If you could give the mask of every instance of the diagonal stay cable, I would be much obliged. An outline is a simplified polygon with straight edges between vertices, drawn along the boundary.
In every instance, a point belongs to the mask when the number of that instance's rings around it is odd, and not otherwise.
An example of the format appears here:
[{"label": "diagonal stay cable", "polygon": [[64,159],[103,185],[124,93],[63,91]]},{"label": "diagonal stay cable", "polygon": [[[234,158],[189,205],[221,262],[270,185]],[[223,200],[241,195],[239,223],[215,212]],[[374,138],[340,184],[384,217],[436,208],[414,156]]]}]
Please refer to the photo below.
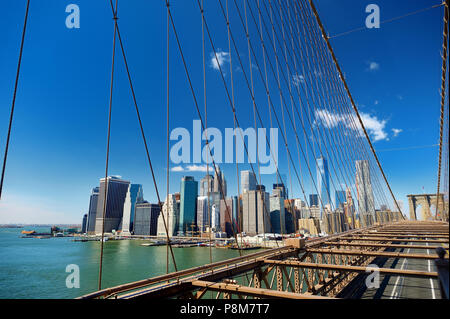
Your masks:
[{"label": "diagonal stay cable", "polygon": [[343,83],[349,97],[354,110],[357,116],[364,133],[377,163],[384,179],[396,206],[400,213],[403,215],[402,211],[399,206],[387,179],[374,149],[369,136],[360,115],[352,96],[342,71],[339,65],[336,57],[330,43],[328,38],[326,37],[326,33],[315,6],[312,0],[309,0],[310,5],[318,23],[322,33],[322,35],[327,44],[329,50],[338,71],[341,79]]},{"label": "diagonal stay cable", "polygon": [[10,115],[8,130],[3,162],[0,183],[0,199],[1,199],[3,187],[5,172],[10,140],[15,106],[18,84],[20,73],[22,57],[25,38],[27,23],[29,10],[30,0],[28,0],[27,3],[25,17],[23,27],[21,42],[19,55],[15,81],[14,90],[11,108]]}]

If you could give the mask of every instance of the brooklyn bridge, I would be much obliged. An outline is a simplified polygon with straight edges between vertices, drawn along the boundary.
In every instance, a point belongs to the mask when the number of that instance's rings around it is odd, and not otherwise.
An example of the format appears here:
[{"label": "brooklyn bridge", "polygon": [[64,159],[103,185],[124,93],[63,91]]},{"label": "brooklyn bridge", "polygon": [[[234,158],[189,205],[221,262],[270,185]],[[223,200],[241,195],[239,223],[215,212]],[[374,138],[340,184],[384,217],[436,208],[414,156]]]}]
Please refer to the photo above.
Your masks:
[{"label": "brooklyn bridge", "polygon": [[[351,299],[448,298],[448,247],[449,243],[448,152],[449,111],[448,100],[448,40],[449,0],[431,9],[443,11],[442,80],[440,105],[430,106],[440,109],[439,127],[432,122],[429,126],[439,134],[437,185],[432,194],[412,194],[408,196],[409,215],[404,213],[389,182],[390,171],[385,171],[372,142],[373,137],[367,128],[345,73],[334,51],[331,39],[312,0],[242,0],[192,1],[192,22],[199,25],[196,43],[189,42],[180,17],[178,1],[159,0],[167,20],[164,48],[166,68],[165,83],[166,105],[151,106],[139,104],[140,96],[132,71],[138,68],[128,54],[127,39],[132,35],[121,32],[121,1],[107,0],[111,18],[112,63],[109,78],[105,164],[104,182],[110,179],[110,150],[114,92],[117,88],[117,63],[123,63],[129,95],[148,166],[143,173],[151,179],[159,213],[158,238],[165,243],[167,251],[166,274],[113,287],[102,286],[104,250],[113,220],[108,209],[112,201],[108,192],[109,182],[100,187],[95,229],[100,241],[98,290],[79,298],[129,299],[166,298],[196,299],[209,298],[239,299],[256,298],[312,299]],[[214,191],[223,203],[220,207],[221,219],[228,221],[231,240],[239,252],[239,257],[209,263],[195,268],[184,269],[178,265],[173,249],[175,235],[171,212],[169,188],[170,168],[169,151],[171,121],[175,113],[172,100],[177,100],[178,90],[185,90],[190,97],[181,116],[188,122],[197,120],[203,136],[206,172],[222,178],[219,166],[223,162],[211,128],[213,124],[207,113],[220,112],[220,119],[234,129],[234,140],[243,147],[232,156],[239,186],[239,155],[248,159],[249,171],[258,185],[252,190],[237,189],[236,204],[226,200],[226,185],[220,181]],[[278,203],[292,219],[282,218],[281,207],[276,218],[262,183],[261,148],[271,164],[278,185],[283,185]],[[4,179],[22,56],[26,43],[27,19],[33,14],[28,1],[25,18],[0,186],[0,197]],[[154,107],[154,120],[167,124],[167,139],[156,147],[151,135],[145,133],[150,124],[140,115],[144,107]],[[245,234],[264,236],[271,233],[280,235],[270,246],[248,253],[242,239]],[[237,128],[245,127],[246,119],[251,123],[259,141],[254,145],[246,132]],[[262,225],[253,227],[249,213],[253,194],[256,202],[255,214]],[[214,243],[213,222],[205,223],[206,242]],[[320,236],[303,236],[314,222],[322,228]],[[167,141],[167,161],[160,165],[152,159],[163,150]],[[274,147],[268,128],[277,128],[281,145]],[[198,233],[180,227],[178,235],[195,238]],[[331,189],[344,195],[341,203],[331,201]],[[295,189],[305,215],[301,217],[293,194]],[[168,171],[166,179],[158,178],[157,170],[162,167]],[[316,204],[306,196],[309,189],[318,196]],[[177,221],[187,229],[186,215]],[[208,67],[214,70],[214,78],[207,71]],[[215,219],[209,210],[206,219]],[[291,196],[284,190],[289,187]]]}]

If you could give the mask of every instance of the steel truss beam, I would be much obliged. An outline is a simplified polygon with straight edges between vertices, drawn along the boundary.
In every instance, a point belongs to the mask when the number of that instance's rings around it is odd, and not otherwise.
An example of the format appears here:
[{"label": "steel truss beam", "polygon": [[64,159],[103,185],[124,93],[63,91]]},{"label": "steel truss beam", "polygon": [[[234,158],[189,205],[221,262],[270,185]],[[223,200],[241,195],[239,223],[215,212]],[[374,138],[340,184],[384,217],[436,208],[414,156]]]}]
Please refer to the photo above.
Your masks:
[{"label": "steel truss beam", "polygon": [[264,298],[271,298],[294,299],[331,299],[329,298],[320,296],[316,296],[307,294],[299,294],[291,292],[273,290],[269,289],[249,287],[235,284],[221,283],[217,283],[197,280],[192,282],[192,286],[206,288],[209,290],[212,290],[222,292],[226,292],[230,294],[243,295]]},{"label": "steel truss beam", "polygon": [[[329,249],[308,249],[309,252],[314,253],[322,254],[345,255],[367,256],[378,257],[399,258],[422,259],[432,260],[438,258],[437,256],[422,254],[396,253],[398,252],[370,252],[362,250],[351,250]],[[413,248],[415,247],[410,245],[409,248]]]},{"label": "steel truss beam", "polygon": [[392,275],[413,277],[424,278],[437,278],[438,275],[437,272],[431,272],[408,270],[404,270],[385,268],[378,268],[355,266],[342,265],[322,264],[311,263],[288,261],[264,260],[264,263],[274,265],[283,265],[293,267],[307,268],[314,269],[322,269],[339,271],[354,272],[363,272],[378,271],[382,274]]}]

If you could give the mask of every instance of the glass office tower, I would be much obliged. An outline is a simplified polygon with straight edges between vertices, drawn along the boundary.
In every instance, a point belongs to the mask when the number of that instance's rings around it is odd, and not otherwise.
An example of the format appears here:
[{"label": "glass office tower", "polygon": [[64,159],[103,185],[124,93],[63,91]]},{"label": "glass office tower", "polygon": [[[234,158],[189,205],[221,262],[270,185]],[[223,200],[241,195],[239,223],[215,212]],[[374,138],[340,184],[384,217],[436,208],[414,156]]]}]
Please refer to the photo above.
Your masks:
[{"label": "glass office tower", "polygon": [[189,232],[194,231],[193,226],[196,226],[197,206],[198,186],[198,182],[193,179],[195,178],[191,176],[187,176],[182,178],[181,184],[180,195],[180,212],[178,234],[182,236]]},{"label": "glass office tower", "polygon": [[323,157],[317,158],[317,187],[320,196],[319,203],[321,218],[324,210],[324,206],[329,205],[331,202],[330,196],[329,177],[329,173],[327,160]]},{"label": "glass office tower", "polygon": [[[104,219],[104,232],[108,233],[114,230],[120,230],[122,225],[123,212],[126,195],[130,184],[129,181],[122,180],[120,176],[109,176],[107,179],[106,209]],[[103,227],[103,212],[105,197],[105,189],[106,185],[104,177],[100,181],[100,186],[97,207],[97,213],[95,229],[95,234],[101,234]]]}]

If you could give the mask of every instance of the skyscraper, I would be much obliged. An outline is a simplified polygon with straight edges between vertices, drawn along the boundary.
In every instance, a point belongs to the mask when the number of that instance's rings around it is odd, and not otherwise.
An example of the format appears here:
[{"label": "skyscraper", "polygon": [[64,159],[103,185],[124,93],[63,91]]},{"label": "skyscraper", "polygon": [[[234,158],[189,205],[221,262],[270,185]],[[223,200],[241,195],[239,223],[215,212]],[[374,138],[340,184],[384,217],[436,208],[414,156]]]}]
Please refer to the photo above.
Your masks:
[{"label": "skyscraper", "polygon": [[286,219],[284,202],[285,200],[283,196],[283,188],[277,188],[273,190],[273,194],[270,197],[270,217],[272,229],[271,232],[281,234],[286,234],[286,230],[285,223]]},{"label": "skyscraper", "polygon": [[206,231],[208,226],[210,226],[210,222],[208,202],[208,197],[206,196],[199,196],[197,199],[197,224],[198,230],[202,232]]},{"label": "skyscraper", "polygon": [[273,189],[274,191],[278,189],[281,191],[281,197],[283,197],[285,199],[289,198],[288,197],[287,189],[286,188],[284,184],[282,183],[276,183],[278,184],[273,184]]},{"label": "skyscraper", "polygon": [[320,196],[319,204],[321,216],[322,217],[324,210],[324,206],[325,206],[331,203],[330,195],[329,178],[329,173],[327,161],[324,157],[317,158],[317,186]]},{"label": "skyscraper", "polygon": [[222,199],[220,202],[220,224],[221,230],[222,232],[226,232],[228,237],[231,237],[233,234],[233,227],[232,227],[234,216],[234,207],[233,202],[234,204],[233,198],[228,198],[226,199]]},{"label": "skyscraper", "polygon": [[358,208],[361,219],[363,224],[362,227],[369,226],[375,218],[375,210],[373,190],[372,188],[371,181],[369,163],[367,160],[362,160],[360,161],[356,161],[356,185],[358,200]]},{"label": "skyscraper", "polygon": [[135,215],[135,207],[137,203],[143,202],[143,192],[142,185],[138,184],[130,184],[127,192],[124,204],[123,214],[122,227],[122,234],[126,235],[130,234],[133,230],[133,226]]},{"label": "skyscraper", "polygon": [[153,204],[146,202],[139,202],[141,203],[136,203],[135,208],[134,233],[136,235],[140,235],[153,236],[157,234],[157,229],[158,219],[160,212],[160,206],[157,204]]},{"label": "skyscraper", "polygon": [[85,214],[83,216],[82,222],[81,233],[86,233],[87,222],[87,218],[88,216],[89,215]]},{"label": "skyscraper", "polygon": [[270,218],[269,211],[270,209],[269,194],[264,191],[263,187],[259,186],[257,190],[249,191],[242,194],[242,223],[243,231],[248,235],[253,236],[259,234],[266,233],[270,231]]},{"label": "skyscraper", "polygon": [[309,197],[310,201],[310,205],[308,206],[313,206],[318,207],[319,205],[319,199],[317,194],[310,194]]},{"label": "skyscraper", "polygon": [[227,194],[227,185],[226,180],[223,173],[217,165],[217,170],[215,173],[213,185],[214,183],[214,186],[213,191],[220,194],[220,199],[222,199],[226,198]]},{"label": "skyscraper", "polygon": [[86,232],[90,233],[94,233],[95,231],[96,218],[97,212],[97,208],[99,192],[99,187],[96,187],[92,189],[92,191],[90,197],[89,209],[88,213],[87,228]]},{"label": "skyscraper", "polygon": [[214,232],[218,232],[221,230],[220,225],[220,210],[218,205],[214,204],[212,205],[211,222],[211,230]]},{"label": "skyscraper", "polygon": [[214,191],[214,177],[211,175],[206,175],[205,177],[201,179],[200,184],[200,191],[199,196],[208,196],[209,193]]},{"label": "skyscraper", "polygon": [[190,176],[183,177],[181,182],[180,197],[180,213],[178,233],[180,235],[185,235],[187,231],[191,231],[193,226],[196,226],[197,204],[198,186],[198,182],[194,180],[194,177]]},{"label": "skyscraper", "polygon": [[120,230],[123,216],[123,211],[126,194],[130,183],[129,181],[122,180],[120,176],[109,176],[106,184],[104,178],[100,179],[100,187],[97,208],[97,214],[95,228],[95,234],[101,234],[103,229],[103,211],[105,199],[105,188],[107,185],[106,204],[106,208],[104,216],[104,233],[112,232],[112,230]]},{"label": "skyscraper", "polygon": [[241,171],[241,192],[244,193],[249,191],[256,190],[256,186],[257,182],[255,174],[251,171]]},{"label": "skyscraper", "polygon": [[346,202],[346,193],[345,191],[341,191],[337,190],[335,193],[335,208],[341,208],[343,207],[345,202]]},{"label": "skyscraper", "polygon": [[[178,194],[169,194],[166,199],[163,205],[163,210],[161,214],[159,214],[157,228],[157,236],[165,237],[167,236],[166,232],[166,228],[164,224],[164,220],[166,224],[168,231],[168,236],[171,237],[175,235],[177,231],[179,222],[179,204],[177,200]],[[164,214],[164,219],[163,218]]]}]

